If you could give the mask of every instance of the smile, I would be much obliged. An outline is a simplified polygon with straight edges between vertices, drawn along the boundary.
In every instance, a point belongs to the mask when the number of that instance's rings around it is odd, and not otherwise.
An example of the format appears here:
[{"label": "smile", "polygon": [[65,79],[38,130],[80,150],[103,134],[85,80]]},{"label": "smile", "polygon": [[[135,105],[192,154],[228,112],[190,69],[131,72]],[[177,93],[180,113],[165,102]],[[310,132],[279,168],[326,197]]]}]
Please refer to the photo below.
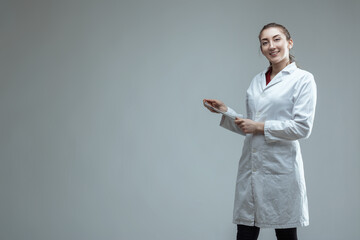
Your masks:
[{"label": "smile", "polygon": [[273,51],[275,52],[270,52],[271,57],[272,56],[276,56],[279,52],[280,51]]}]

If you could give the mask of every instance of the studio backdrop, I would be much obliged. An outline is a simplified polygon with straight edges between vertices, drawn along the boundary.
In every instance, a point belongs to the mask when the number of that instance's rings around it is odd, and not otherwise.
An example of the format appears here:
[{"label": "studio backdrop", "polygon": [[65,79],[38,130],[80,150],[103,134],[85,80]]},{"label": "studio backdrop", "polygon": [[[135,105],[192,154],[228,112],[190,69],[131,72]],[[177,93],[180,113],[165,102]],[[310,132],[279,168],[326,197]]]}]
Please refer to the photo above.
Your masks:
[{"label": "studio backdrop", "polygon": [[[310,212],[310,226],[298,230],[300,239],[357,239],[360,235],[360,187],[360,133],[358,121],[360,117],[359,44],[360,2],[355,0],[304,1],[266,0],[255,1],[225,0],[107,0],[103,1],[67,0],[60,1],[30,0],[1,0],[0,21],[0,239],[19,240],[109,239],[136,240],[143,239],[164,240],[235,239],[236,226],[232,224],[232,215],[237,167],[241,152],[243,137],[219,127],[220,116],[208,112],[202,105],[202,98],[218,98],[240,113],[245,113],[245,93],[253,76],[266,68],[268,63],[259,50],[258,34],[263,25],[273,21],[285,25],[292,35],[294,42],[293,52],[299,67],[313,73],[318,89],[318,100],[313,133],[309,139],[301,141]],[[274,230],[262,230],[259,239],[275,239]]]}]

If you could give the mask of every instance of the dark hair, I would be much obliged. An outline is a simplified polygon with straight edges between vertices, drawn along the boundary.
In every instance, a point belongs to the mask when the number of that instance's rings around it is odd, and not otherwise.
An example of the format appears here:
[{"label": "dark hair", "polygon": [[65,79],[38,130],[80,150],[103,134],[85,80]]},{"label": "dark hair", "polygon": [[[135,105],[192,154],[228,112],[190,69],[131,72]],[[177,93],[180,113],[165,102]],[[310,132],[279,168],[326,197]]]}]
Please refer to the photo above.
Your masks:
[{"label": "dark hair", "polygon": [[[258,37],[260,42],[261,42],[261,35],[264,30],[269,28],[276,27],[274,28],[279,28],[281,31],[285,36],[288,41],[291,39],[290,33],[289,32],[283,25],[275,23],[268,23],[270,24],[266,24],[261,30]],[[291,54],[289,52],[289,57],[290,63],[291,63],[295,61],[295,57]],[[260,51],[261,49],[261,43],[260,45]],[[271,66],[271,63],[270,64]]]}]

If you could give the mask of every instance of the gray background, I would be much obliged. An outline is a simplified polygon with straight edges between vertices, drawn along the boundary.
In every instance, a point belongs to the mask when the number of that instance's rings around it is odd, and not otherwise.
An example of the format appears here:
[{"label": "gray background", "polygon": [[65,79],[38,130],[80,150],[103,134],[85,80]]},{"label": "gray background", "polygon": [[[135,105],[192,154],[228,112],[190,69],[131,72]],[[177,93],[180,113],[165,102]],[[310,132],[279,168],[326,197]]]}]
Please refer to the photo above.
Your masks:
[{"label": "gray background", "polygon": [[[245,112],[245,92],[253,76],[267,67],[267,60],[260,54],[257,36],[263,24],[275,21],[287,26],[294,40],[293,52],[300,66],[314,74],[318,87],[318,101],[315,125],[311,138],[302,142],[310,212],[310,226],[299,230],[299,239],[355,239],[360,236],[360,203],[359,78],[359,22],[360,2],[356,0],[338,1],[261,1],[209,0],[169,1],[161,0],[95,1],[1,0],[0,21],[0,239],[8,240],[107,239],[154,239],[158,240],[235,239],[236,228],[231,222],[237,163],[240,155],[243,138],[218,126],[220,117],[205,110],[202,105],[202,98],[219,98],[239,112]],[[262,230],[259,239],[275,239],[273,229]]]}]

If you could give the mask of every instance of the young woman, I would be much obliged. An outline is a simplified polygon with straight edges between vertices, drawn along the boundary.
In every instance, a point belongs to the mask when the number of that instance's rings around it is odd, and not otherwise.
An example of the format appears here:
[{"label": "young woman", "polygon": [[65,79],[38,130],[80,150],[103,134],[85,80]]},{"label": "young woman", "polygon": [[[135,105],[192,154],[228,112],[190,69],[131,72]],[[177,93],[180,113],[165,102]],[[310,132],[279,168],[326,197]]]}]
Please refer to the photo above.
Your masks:
[{"label": "young woman", "polygon": [[[246,118],[225,105],[221,100],[206,99],[202,101],[228,114],[222,116],[220,125],[227,129],[245,136],[242,154],[239,162],[235,198],[233,221],[238,227],[237,240],[254,240],[258,238],[260,228],[274,228],[278,240],[293,240],[297,239],[296,227],[309,225],[308,207],[301,150],[298,140],[309,137],[311,132],[315,113],[316,99],[316,85],[312,74],[297,67],[290,50],[293,46],[293,42],[287,29],[279,24],[271,23],[264,26],[259,35],[261,53],[271,62],[268,68],[254,77],[247,91],[246,98],[246,104],[247,114]],[[206,106],[212,112],[216,111]]]}]

